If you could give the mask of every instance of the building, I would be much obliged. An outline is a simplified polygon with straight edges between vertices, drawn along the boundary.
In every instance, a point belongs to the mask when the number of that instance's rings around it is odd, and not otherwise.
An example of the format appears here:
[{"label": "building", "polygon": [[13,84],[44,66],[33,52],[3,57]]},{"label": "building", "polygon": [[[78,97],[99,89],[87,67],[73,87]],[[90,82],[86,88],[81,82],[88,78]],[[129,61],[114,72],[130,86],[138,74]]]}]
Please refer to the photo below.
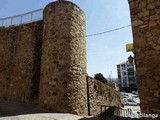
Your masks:
[{"label": "building", "polygon": [[137,89],[137,85],[135,71],[135,67],[134,63],[132,64],[131,64],[127,61],[128,62],[124,62],[122,63],[117,65],[118,78],[120,91],[124,91],[129,92],[138,90]]}]

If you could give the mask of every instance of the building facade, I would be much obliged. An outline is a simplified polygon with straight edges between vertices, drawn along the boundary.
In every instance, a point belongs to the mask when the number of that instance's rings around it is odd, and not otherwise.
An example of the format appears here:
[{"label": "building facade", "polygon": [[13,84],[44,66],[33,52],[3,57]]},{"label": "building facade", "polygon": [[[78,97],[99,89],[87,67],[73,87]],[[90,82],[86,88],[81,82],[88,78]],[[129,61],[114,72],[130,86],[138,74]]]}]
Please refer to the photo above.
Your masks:
[{"label": "building facade", "polygon": [[137,84],[135,72],[135,66],[134,64],[130,64],[127,60],[127,62],[124,62],[117,65],[118,79],[119,83],[120,91],[124,91],[128,92],[137,90]]}]

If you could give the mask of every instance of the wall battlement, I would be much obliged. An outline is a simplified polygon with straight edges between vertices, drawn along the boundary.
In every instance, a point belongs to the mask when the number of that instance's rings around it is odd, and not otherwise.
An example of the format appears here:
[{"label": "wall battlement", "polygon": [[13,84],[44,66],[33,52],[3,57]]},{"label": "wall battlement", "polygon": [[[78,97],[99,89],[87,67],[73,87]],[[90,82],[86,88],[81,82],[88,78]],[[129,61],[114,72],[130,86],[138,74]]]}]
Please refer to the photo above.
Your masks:
[{"label": "wall battlement", "polygon": [[[37,104],[47,109],[51,110],[55,112],[72,113],[82,115],[87,115],[88,111],[87,104],[87,93],[86,70],[86,41],[85,37],[86,33],[85,17],[84,13],[81,9],[71,2],[65,1],[49,3],[45,8],[43,14],[43,20],[18,26],[13,26],[5,28],[0,28],[0,85],[0,99],[19,102],[29,103],[33,104]],[[93,115],[97,114],[97,112],[93,112]],[[95,100],[92,104],[96,103]]]}]

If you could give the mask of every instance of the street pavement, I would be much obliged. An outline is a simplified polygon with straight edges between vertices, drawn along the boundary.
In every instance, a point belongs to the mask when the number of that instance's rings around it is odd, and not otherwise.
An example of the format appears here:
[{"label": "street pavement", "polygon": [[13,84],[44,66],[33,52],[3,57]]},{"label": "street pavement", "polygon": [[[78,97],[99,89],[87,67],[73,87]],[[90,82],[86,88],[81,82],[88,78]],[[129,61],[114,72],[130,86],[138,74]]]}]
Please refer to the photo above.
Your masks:
[{"label": "street pavement", "polygon": [[67,114],[55,113],[40,113],[36,114],[22,115],[15,116],[5,117],[1,117],[0,120],[100,120],[100,119],[92,117],[87,117],[89,118],[85,117],[79,116],[71,114]]},{"label": "street pavement", "polygon": [[140,110],[140,106],[124,106],[124,109],[131,109],[134,114],[138,114],[136,113],[142,111]]},{"label": "street pavement", "polygon": [[[79,116],[71,114],[54,113],[50,111],[46,110],[36,106],[37,105],[32,105],[21,103],[12,102],[0,100],[0,120],[100,120],[100,118],[94,117],[87,117]],[[123,108],[127,109],[130,108],[134,114],[137,114],[138,111],[140,111],[140,107],[138,106],[126,106]]]}]

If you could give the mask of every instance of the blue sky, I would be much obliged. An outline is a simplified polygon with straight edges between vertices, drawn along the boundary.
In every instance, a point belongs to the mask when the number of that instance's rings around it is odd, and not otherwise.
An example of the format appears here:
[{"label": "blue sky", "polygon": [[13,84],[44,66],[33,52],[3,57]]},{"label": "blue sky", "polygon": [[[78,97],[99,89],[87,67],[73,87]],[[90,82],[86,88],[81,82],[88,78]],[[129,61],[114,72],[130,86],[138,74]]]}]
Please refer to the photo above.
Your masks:
[{"label": "blue sky", "polygon": [[[126,43],[131,43],[133,42],[131,26],[123,29],[109,33],[97,36],[89,37],[86,38],[87,42],[87,72],[90,76],[94,76],[94,74],[98,73],[102,73],[105,77],[109,77],[109,76],[112,72],[112,77],[117,78],[117,72],[116,65],[120,63],[125,62],[130,54],[132,54],[131,52],[127,53],[125,47]],[[130,13],[129,9],[128,0],[68,0],[75,3],[85,12],[86,16],[86,29],[87,35],[102,32],[132,24],[131,23],[130,20]],[[55,0],[0,0],[0,18],[2,18],[16,15],[25,13],[34,10],[41,8],[44,8],[46,5]]]}]

